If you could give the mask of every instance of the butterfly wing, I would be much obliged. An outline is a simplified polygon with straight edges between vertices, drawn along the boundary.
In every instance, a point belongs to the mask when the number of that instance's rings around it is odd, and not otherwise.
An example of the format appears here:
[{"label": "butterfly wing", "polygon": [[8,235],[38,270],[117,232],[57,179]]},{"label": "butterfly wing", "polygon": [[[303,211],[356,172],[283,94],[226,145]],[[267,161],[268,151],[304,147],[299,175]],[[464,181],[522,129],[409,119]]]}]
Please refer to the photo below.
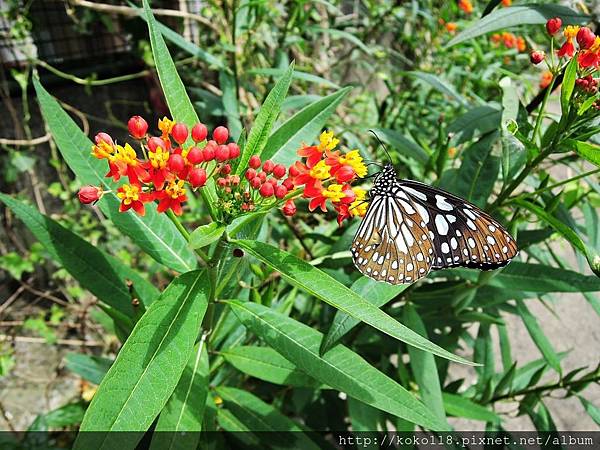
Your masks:
[{"label": "butterfly wing", "polygon": [[351,249],[354,264],[360,272],[376,280],[394,284],[411,283],[427,275],[433,263],[434,251],[429,234],[422,217],[406,200],[395,196],[375,195],[371,200],[367,212],[360,225],[354,238]]},{"label": "butterfly wing", "polygon": [[401,180],[399,184],[402,192],[408,196],[411,204],[421,215],[429,232],[434,250],[433,270],[456,266],[472,267],[485,270],[489,270],[505,266],[517,255],[518,249],[515,241],[505,229],[496,220],[476,206],[467,201],[442,190],[411,180]]}]

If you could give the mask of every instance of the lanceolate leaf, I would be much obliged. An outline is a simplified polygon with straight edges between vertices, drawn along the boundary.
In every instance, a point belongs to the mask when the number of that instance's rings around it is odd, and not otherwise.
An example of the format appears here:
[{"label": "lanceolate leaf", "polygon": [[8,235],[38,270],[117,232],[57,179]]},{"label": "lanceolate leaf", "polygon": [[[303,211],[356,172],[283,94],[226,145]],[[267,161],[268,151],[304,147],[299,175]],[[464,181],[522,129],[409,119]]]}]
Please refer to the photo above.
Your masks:
[{"label": "lanceolate leaf", "polygon": [[[196,112],[190,100],[166,45],[160,30],[148,4],[148,0],[144,0],[143,4],[147,22],[154,59],[157,71],[164,94],[172,116],[175,121],[184,123],[190,127],[199,122]],[[214,182],[210,179],[203,188],[199,191],[209,212],[211,217],[215,218],[216,197]]]},{"label": "lanceolate leaf", "polygon": [[192,249],[201,248],[209,245],[219,239],[225,231],[225,225],[220,224],[217,222],[213,222],[201,226],[195,229],[190,235],[190,240],[189,244]]},{"label": "lanceolate leaf", "polygon": [[548,19],[559,16],[563,20],[563,24],[577,24],[589,21],[589,16],[583,15],[561,5],[553,4],[544,4],[540,5],[533,4],[529,5],[522,5],[498,9],[487,15],[475,23],[469,28],[460,33],[448,42],[447,46],[452,46],[484,34],[520,25],[531,24],[545,24]]},{"label": "lanceolate leaf", "polygon": [[560,359],[535,318],[531,313],[522,300],[517,300],[517,309],[532,339],[544,357],[544,358],[552,368],[560,374],[562,371],[560,364]]},{"label": "lanceolate leaf", "polygon": [[287,432],[285,435],[273,433],[269,440],[269,447],[286,448],[319,449],[320,448],[303,433],[304,430],[296,423],[282,414],[274,407],[247,391],[230,387],[217,387],[216,392],[224,401],[226,407],[250,430],[260,432]]},{"label": "lanceolate leaf", "polygon": [[[146,431],[163,408],[174,390],[189,359],[206,309],[209,281],[205,272],[193,271],[176,278],[146,312],[136,325],[98,389],[87,411],[74,447],[81,450],[90,448],[107,450],[117,448],[124,450],[135,448],[142,436],[141,432]],[[139,433],[113,433],[117,431],[130,431]]]},{"label": "lanceolate leaf", "polygon": [[600,277],[600,256],[596,250],[586,245],[578,235],[572,228],[565,224],[542,208],[524,199],[516,199],[515,203],[527,209],[550,225],[565,238],[576,248],[585,255],[592,270]]},{"label": "lanceolate leaf", "polygon": [[[195,256],[187,246],[186,242],[169,219],[163,214],[158,214],[152,205],[147,205],[145,217],[141,217],[131,210],[125,213],[118,212],[120,200],[112,193],[106,193],[98,204],[102,212],[113,221],[119,230],[128,236],[147,253],[162,264],[179,272],[189,271],[197,266]],[[33,82],[38,98],[43,116],[65,161],[83,185],[101,186],[113,190],[117,187],[103,176],[107,170],[107,162],[98,160],[91,155],[92,143],[84,134],[69,116],[41,85],[35,77]]]},{"label": "lanceolate leaf", "polygon": [[568,146],[573,150],[580,156],[595,165],[600,167],[600,146],[591,142],[586,142],[574,140],[568,140],[564,143]]},{"label": "lanceolate leaf", "polygon": [[[362,297],[377,307],[381,307],[406,289],[409,285],[398,285],[394,286],[386,283],[381,283],[367,277],[361,277],[351,286],[351,290],[355,292]],[[326,352],[361,321],[341,311],[337,311],[328,332],[323,341],[321,351],[322,354]]]},{"label": "lanceolate leaf", "polygon": [[263,306],[249,302],[227,301],[243,324],[250,329],[274,349],[304,372],[310,374],[320,381],[357,399],[372,406],[430,429],[439,430],[446,430],[447,426],[442,422],[427,408],[400,385],[372,366],[356,353],[342,345],[337,345],[323,356],[318,356],[323,334],[303,324]]},{"label": "lanceolate leaf", "polygon": [[497,106],[487,105],[474,107],[461,115],[450,124],[447,131],[454,134],[452,142],[457,145],[472,139],[476,130],[481,135],[497,129],[500,125],[502,116],[502,112]]},{"label": "lanceolate leaf", "polygon": [[298,369],[286,359],[270,347],[244,346],[237,346],[220,353],[224,358],[228,362],[237,369],[244,373],[262,380],[281,385],[307,387],[316,387],[320,385],[316,380]]},{"label": "lanceolate leaf", "polygon": [[428,84],[440,92],[454,99],[459,102],[463,106],[468,104],[467,100],[455,90],[455,88],[435,75],[428,73],[417,71],[412,71],[407,73],[408,74]]},{"label": "lanceolate leaf", "polygon": [[71,371],[82,377],[82,378],[95,384],[100,384],[106,373],[114,362],[109,359],[96,356],[92,356],[78,353],[68,353],[65,358],[66,367]]},{"label": "lanceolate leaf", "polygon": [[[437,416],[441,422],[446,420],[439,377],[437,367],[433,355],[410,346],[409,345],[408,350],[410,357],[410,366],[419,388],[419,394],[422,402],[432,410]],[[423,336],[427,337],[425,325],[412,304],[406,304],[403,309],[404,321],[410,328],[416,331]]]},{"label": "lanceolate leaf", "polygon": [[106,254],[57,222],[42,214],[31,206],[23,204],[7,195],[0,193],[0,199],[27,227],[45,248],[54,260],[67,270],[83,287],[91,292],[100,300],[114,308],[131,319],[135,316],[132,304],[132,295],[125,281],[131,280],[136,291],[144,305],[149,305],[158,295],[158,290],[144,278],[116,258]]},{"label": "lanceolate leaf", "polygon": [[496,423],[501,423],[501,418],[493,412],[482,406],[475,403],[462,395],[456,395],[447,393],[443,393],[443,399],[446,412],[450,415],[475,420]]},{"label": "lanceolate leaf", "polygon": [[249,160],[252,155],[261,155],[262,152],[266,145],[273,126],[280,111],[281,105],[287,94],[292,78],[294,68],[294,64],[292,63],[275,85],[269,93],[260,109],[241,155],[236,169],[236,173],[241,173],[247,166]]},{"label": "lanceolate leaf", "polygon": [[236,240],[232,243],[245,249],[251,254],[276,270],[289,282],[343,312],[370,325],[379,330],[395,338],[421,349],[453,361],[468,364],[472,363],[445,350],[406,327],[324,272],[289,253],[272,246],[257,241],[243,240]]},{"label": "lanceolate leaf", "polygon": [[575,82],[577,75],[578,63],[577,58],[572,58],[566,67],[564,77],[561,86],[561,98],[560,96],[561,110],[564,117],[568,114],[569,104],[572,95],[575,87]]},{"label": "lanceolate leaf", "polygon": [[[533,264],[514,261],[499,273],[488,281],[488,285],[501,288],[510,291],[535,292],[539,293],[552,292],[587,292],[600,291],[600,279],[595,276],[588,276],[569,270],[556,268],[540,264]],[[476,282],[479,275],[479,271],[464,269],[451,269],[454,273],[459,274],[462,278]]]},{"label": "lanceolate leaf", "polygon": [[200,434],[208,390],[208,383],[209,361],[205,341],[201,340],[196,346],[173,393],[159,417],[152,440],[150,450],[167,450],[196,448],[200,438]]},{"label": "lanceolate leaf", "polygon": [[296,150],[304,143],[311,143],[323,128],[327,120],[352,88],[348,87],[340,90],[328,96],[315,101],[298,112],[279,127],[269,138],[262,153],[263,160],[272,159],[277,163],[289,165],[297,159]]}]

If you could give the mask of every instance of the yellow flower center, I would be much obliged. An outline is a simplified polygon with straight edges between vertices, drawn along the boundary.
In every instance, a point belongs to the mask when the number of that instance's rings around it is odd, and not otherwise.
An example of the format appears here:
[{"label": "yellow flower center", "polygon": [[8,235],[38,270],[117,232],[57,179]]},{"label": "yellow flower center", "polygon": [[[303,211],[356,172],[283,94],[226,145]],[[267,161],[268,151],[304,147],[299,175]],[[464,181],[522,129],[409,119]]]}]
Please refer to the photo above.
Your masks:
[{"label": "yellow flower center", "polygon": [[169,195],[170,196],[175,199],[180,197],[186,194],[186,190],[184,187],[184,183],[183,179],[178,181],[170,181],[168,185],[165,189],[165,190]]},{"label": "yellow flower center", "polygon": [[175,122],[171,120],[166,117],[163,117],[163,119],[159,119],[158,123],[158,127],[161,132],[162,132],[163,136],[166,136],[171,133],[173,126],[174,128]]},{"label": "yellow flower center", "polygon": [[342,192],[343,186],[340,184],[332,184],[322,191],[322,196],[330,200],[335,203],[341,201],[346,195]]},{"label": "yellow flower center", "polygon": [[324,162],[326,161],[320,160],[310,171],[310,176],[316,179],[318,179],[322,180],[328,178],[329,178],[330,174],[330,166],[329,166]]},{"label": "yellow flower center", "polygon": [[567,40],[572,41],[573,38],[575,38],[580,28],[581,27],[577,26],[570,25],[565,27],[564,31],[564,35]]},{"label": "yellow flower center", "polygon": [[161,169],[165,168],[168,162],[170,154],[168,151],[159,146],[158,146],[154,152],[151,151],[147,154],[153,168],[157,169]]},{"label": "yellow flower center", "polygon": [[589,51],[594,53],[598,51],[600,48],[600,36],[599,36],[597,37],[596,37],[592,46],[590,47]]},{"label": "yellow flower center", "polygon": [[138,186],[125,184],[123,185],[121,190],[117,192],[117,197],[122,200],[125,205],[129,205],[134,201],[140,200],[139,199],[140,190]]},{"label": "yellow flower center", "polygon": [[332,150],[336,147],[339,142],[339,139],[335,138],[333,131],[324,131],[320,136],[320,143],[318,147],[320,151]]},{"label": "yellow flower center", "polygon": [[92,146],[92,155],[99,159],[111,159],[114,152],[114,147],[104,141],[101,141],[97,145]]},{"label": "yellow flower center", "polygon": [[114,156],[116,160],[121,161],[130,166],[136,166],[138,162],[136,153],[134,149],[127,143],[124,147],[117,145],[117,152]]},{"label": "yellow flower center", "polygon": [[363,162],[363,159],[360,154],[358,150],[353,150],[339,158],[340,163],[350,165],[354,170],[358,177],[364,177],[368,171],[366,166]]}]

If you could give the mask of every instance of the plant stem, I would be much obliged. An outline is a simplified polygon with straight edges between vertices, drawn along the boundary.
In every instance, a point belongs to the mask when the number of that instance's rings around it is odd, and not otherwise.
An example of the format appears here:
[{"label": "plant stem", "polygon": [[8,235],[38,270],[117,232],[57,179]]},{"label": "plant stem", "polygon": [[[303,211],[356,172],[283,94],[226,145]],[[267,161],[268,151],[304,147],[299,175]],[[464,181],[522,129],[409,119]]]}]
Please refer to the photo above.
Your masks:
[{"label": "plant stem", "polygon": [[[178,230],[187,242],[191,241],[190,240],[190,234],[180,221],[176,215],[175,215],[171,209],[167,210],[167,215],[169,218],[175,225]],[[208,255],[198,248],[199,249],[195,249],[196,254],[200,257],[204,265],[207,265],[209,261]]]},{"label": "plant stem", "polygon": [[[557,74],[553,73],[551,82],[544,96],[540,110],[537,117],[533,133],[533,141],[535,142],[540,132],[541,125],[544,115],[545,110],[550,96],[554,87],[555,82]],[[541,136],[540,138],[540,147],[541,145]]]},{"label": "plant stem", "polygon": [[517,198],[533,196],[537,195],[541,193],[555,188],[586,177],[600,172],[600,169],[596,169],[591,171],[580,174],[571,178],[566,179],[556,183],[534,191],[530,192],[524,193],[516,197]]}]

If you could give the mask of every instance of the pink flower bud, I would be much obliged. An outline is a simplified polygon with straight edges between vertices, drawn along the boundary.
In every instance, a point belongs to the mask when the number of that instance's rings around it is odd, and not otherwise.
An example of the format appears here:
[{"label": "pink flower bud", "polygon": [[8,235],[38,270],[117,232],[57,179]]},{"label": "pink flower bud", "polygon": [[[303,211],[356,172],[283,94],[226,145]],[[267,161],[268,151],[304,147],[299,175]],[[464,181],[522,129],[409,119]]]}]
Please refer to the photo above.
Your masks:
[{"label": "pink flower bud", "polygon": [[231,170],[231,165],[227,164],[226,164],[221,168],[220,172],[221,174],[226,175],[230,174],[232,169]]},{"label": "pink flower bud", "polygon": [[188,129],[186,125],[182,123],[176,123],[173,127],[171,131],[171,135],[176,142],[180,144],[183,144],[186,140],[188,136]]},{"label": "pink flower bud", "polygon": [[259,156],[257,155],[253,155],[249,160],[249,167],[254,169],[258,169],[261,165],[261,161]]},{"label": "pink flower bud", "polygon": [[197,123],[192,129],[192,139],[196,142],[200,142],[205,140],[208,134],[208,132],[207,128],[204,124],[200,123]]},{"label": "pink flower bud", "polygon": [[128,128],[130,135],[136,139],[141,139],[145,137],[148,127],[148,123],[141,117],[136,115],[130,118],[128,122]]},{"label": "pink flower bud", "polygon": [[532,51],[530,55],[530,59],[531,63],[536,65],[542,62],[545,58],[545,52],[541,51]]},{"label": "pink flower bud", "polygon": [[207,174],[203,168],[193,168],[195,169],[191,170],[189,174],[188,179],[190,183],[193,187],[200,187],[204,186],[205,183],[207,178]]},{"label": "pink flower bud", "polygon": [[220,162],[221,162],[225,161],[229,159],[229,150],[227,146],[225,145],[220,145],[216,148],[215,153],[215,159]]},{"label": "pink flower bud", "polygon": [[88,185],[89,186],[84,186],[79,189],[78,195],[79,201],[83,204],[88,204],[93,203],[99,200],[103,195],[103,190],[99,187]]},{"label": "pink flower bud", "polygon": [[562,20],[558,17],[554,17],[556,18],[549,19],[546,24],[546,27],[548,34],[552,36],[557,33],[560,29],[562,25]]},{"label": "pink flower bud", "polygon": [[161,138],[157,137],[151,137],[148,141],[147,145],[150,151],[154,152],[156,151],[158,147],[162,148],[163,150],[167,148],[164,142]]},{"label": "pink flower bud", "polygon": [[197,147],[192,147],[189,151],[187,155],[187,160],[192,164],[198,164],[202,162],[203,160],[203,154],[202,150]]},{"label": "pink flower bud", "polygon": [[275,164],[270,160],[266,160],[263,165],[263,171],[267,173],[271,173],[273,170],[275,166]]},{"label": "pink flower bud", "polygon": [[96,144],[101,144],[99,143],[104,142],[109,145],[113,147],[114,143],[112,139],[107,133],[103,132],[100,132],[96,134],[95,139]]},{"label": "pink flower bud", "polygon": [[227,140],[229,136],[229,133],[227,128],[222,126],[218,126],[213,132],[213,137],[215,141],[219,144],[224,144]]},{"label": "pink flower bud", "polygon": [[270,183],[264,183],[260,188],[259,192],[262,197],[266,198],[270,197],[274,195],[274,188],[272,184]]},{"label": "pink flower bud", "polygon": [[273,174],[276,178],[280,179],[285,176],[286,172],[286,167],[280,164],[277,164],[273,169]]},{"label": "pink flower bud", "polygon": [[283,198],[287,195],[288,191],[288,190],[285,186],[281,185],[280,185],[276,187],[275,188],[275,195],[278,199],[282,199]]},{"label": "pink flower bud", "polygon": [[257,189],[261,187],[262,183],[260,177],[256,176],[250,182],[250,186],[251,184],[252,188]]},{"label": "pink flower bud", "polygon": [[289,199],[284,205],[282,209],[283,214],[287,216],[293,216],[296,214],[297,210],[296,206],[293,200]]},{"label": "pink flower bud", "polygon": [[168,162],[168,166],[170,170],[176,173],[177,173],[184,169],[185,165],[185,162],[183,158],[180,154],[175,153],[175,154],[170,155]]},{"label": "pink flower bud", "polygon": [[288,191],[292,190],[294,187],[294,183],[292,179],[290,178],[286,178],[283,182],[282,184],[288,189]]},{"label": "pink flower bud", "polygon": [[257,171],[251,168],[248,168],[245,174],[245,178],[249,181],[256,177]]},{"label": "pink flower bud", "polygon": [[229,143],[227,146],[229,150],[229,159],[234,159],[240,156],[240,150],[239,146],[235,143]]}]

